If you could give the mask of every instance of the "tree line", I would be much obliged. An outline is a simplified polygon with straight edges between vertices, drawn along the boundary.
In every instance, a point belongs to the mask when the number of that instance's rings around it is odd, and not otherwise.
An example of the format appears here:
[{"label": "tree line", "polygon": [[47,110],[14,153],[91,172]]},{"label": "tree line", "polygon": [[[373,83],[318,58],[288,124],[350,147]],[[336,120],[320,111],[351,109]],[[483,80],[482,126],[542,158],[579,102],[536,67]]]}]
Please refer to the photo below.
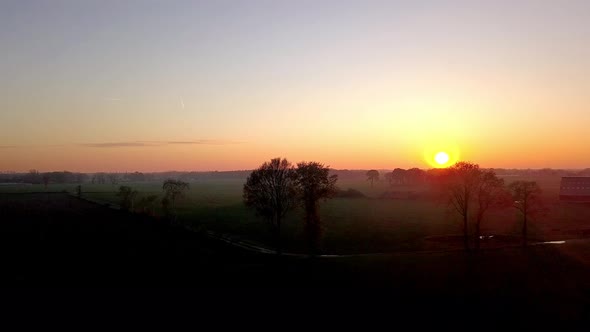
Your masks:
[{"label": "tree line", "polygon": [[[129,186],[121,185],[117,194],[120,200],[119,203],[121,209],[127,211],[142,212],[154,216],[157,202],[158,202],[159,195],[150,195],[143,197],[137,202],[138,191]],[[189,183],[183,181],[178,179],[168,179],[163,182],[162,189],[164,193],[163,198],[159,200],[165,217],[176,219],[176,202],[179,198],[183,197],[190,187]],[[79,197],[82,192],[78,192]]]},{"label": "tree line", "polygon": [[450,209],[460,217],[462,225],[464,246],[465,250],[470,251],[469,228],[472,224],[474,228],[474,244],[476,250],[480,248],[481,234],[481,228],[489,211],[494,208],[509,207],[516,208],[522,219],[522,244],[526,247],[528,222],[531,218],[545,211],[541,196],[541,189],[535,181],[514,181],[507,185],[494,171],[481,169],[478,164],[467,162],[459,162],[448,168],[439,170],[437,175],[434,179],[435,188],[446,201]]},{"label": "tree line", "polygon": [[[515,181],[507,185],[493,170],[480,168],[477,164],[466,162],[459,162],[450,167],[425,171],[414,169],[406,170],[396,169],[385,175],[399,183],[413,183],[428,181],[446,202],[451,211],[460,217],[463,233],[463,242],[465,250],[469,251],[473,242],[475,250],[479,250],[482,237],[481,229],[490,210],[497,208],[514,207],[522,219],[522,244],[526,247],[528,223],[531,218],[545,211],[541,198],[541,189],[535,181]],[[338,175],[329,175],[329,168],[315,162],[308,163],[302,162],[295,166],[285,159],[276,158],[264,163],[250,174],[243,189],[244,203],[255,210],[257,214],[265,219],[273,232],[278,255],[282,253],[281,236],[281,222],[289,212],[298,207],[303,208],[305,231],[311,255],[319,252],[318,242],[321,234],[321,223],[319,215],[319,200],[334,197],[337,191],[336,184]],[[365,175],[372,184],[379,179],[379,171],[370,169]],[[473,240],[469,239],[473,232]],[[470,232],[472,226],[474,231]]]}]

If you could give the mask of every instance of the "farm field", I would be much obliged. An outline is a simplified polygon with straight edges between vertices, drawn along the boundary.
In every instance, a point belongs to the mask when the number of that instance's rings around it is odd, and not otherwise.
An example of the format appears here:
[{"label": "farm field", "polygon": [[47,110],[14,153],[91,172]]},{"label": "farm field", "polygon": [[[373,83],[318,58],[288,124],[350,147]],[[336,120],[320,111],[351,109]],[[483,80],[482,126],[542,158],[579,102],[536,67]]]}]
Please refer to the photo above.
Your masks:
[{"label": "farm field", "polygon": [[[436,240],[445,236],[461,234],[461,226],[456,216],[452,214],[444,203],[434,198],[428,186],[390,186],[380,181],[372,187],[367,181],[345,179],[338,182],[340,189],[354,188],[367,196],[359,198],[335,198],[321,203],[321,216],[324,227],[322,246],[324,252],[331,254],[347,254],[452,249],[458,249],[456,244]],[[205,179],[190,182],[190,190],[176,204],[179,222],[193,229],[210,230],[272,247],[273,241],[266,223],[242,204],[242,187],[245,179]],[[570,203],[559,203],[558,198],[560,177],[545,177],[529,179],[537,181],[542,189],[547,212],[530,223],[529,236],[532,240],[546,241],[576,238],[590,236],[590,205]],[[495,235],[520,236],[520,221],[514,209],[507,208],[491,212],[483,224],[482,230],[485,235]],[[306,251],[303,235],[303,225],[301,211],[293,211],[284,222],[282,237],[284,247],[288,252],[302,253]],[[82,187],[83,197],[99,202],[118,205],[119,200],[116,194],[119,185],[84,183]],[[141,197],[152,195],[164,196],[159,182],[121,183],[139,191],[138,201]],[[0,192],[42,192],[46,189],[41,185],[24,186],[0,186]],[[50,185],[48,191],[67,191],[73,194],[75,185]],[[400,192],[402,198],[381,198],[384,192]],[[520,177],[504,177],[507,183],[526,178]],[[483,243],[483,247],[497,245],[493,240]],[[159,201],[155,205],[156,214],[161,214]]]}]

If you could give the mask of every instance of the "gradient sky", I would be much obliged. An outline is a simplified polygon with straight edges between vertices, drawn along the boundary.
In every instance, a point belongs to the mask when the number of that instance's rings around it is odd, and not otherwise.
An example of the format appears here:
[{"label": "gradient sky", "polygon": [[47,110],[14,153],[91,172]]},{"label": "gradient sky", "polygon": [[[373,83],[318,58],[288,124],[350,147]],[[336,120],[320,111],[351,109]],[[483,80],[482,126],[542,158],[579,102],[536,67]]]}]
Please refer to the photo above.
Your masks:
[{"label": "gradient sky", "polygon": [[58,1],[0,0],[0,171],[42,170],[105,171],[216,170],[250,169],[273,157],[282,156],[294,161],[316,160],[337,168],[360,168],[429,167],[428,158],[437,150],[446,150],[461,159],[474,161],[485,167],[590,168],[590,1],[253,1]]}]

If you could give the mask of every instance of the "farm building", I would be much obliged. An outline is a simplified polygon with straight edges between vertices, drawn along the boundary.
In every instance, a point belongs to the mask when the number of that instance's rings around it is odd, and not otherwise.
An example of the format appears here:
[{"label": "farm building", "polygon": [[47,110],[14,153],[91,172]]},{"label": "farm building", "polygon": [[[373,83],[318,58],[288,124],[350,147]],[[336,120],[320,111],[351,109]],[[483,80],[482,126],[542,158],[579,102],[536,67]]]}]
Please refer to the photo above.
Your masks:
[{"label": "farm building", "polygon": [[562,177],[561,181],[560,192],[560,200],[567,201],[590,202],[590,177]]}]

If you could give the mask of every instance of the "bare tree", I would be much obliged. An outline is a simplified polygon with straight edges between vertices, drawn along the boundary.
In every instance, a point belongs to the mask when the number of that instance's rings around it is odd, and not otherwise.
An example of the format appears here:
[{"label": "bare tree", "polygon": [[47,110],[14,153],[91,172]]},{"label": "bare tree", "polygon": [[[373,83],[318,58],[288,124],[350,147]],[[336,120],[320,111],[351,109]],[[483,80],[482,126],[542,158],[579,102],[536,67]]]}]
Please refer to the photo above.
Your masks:
[{"label": "bare tree", "polygon": [[287,159],[275,158],[268,162],[266,162],[248,176],[243,188],[243,195],[244,203],[249,207],[254,208],[257,214],[267,220],[275,237],[276,241],[277,254],[282,255],[281,234],[281,222],[288,212],[292,210],[296,205],[296,173],[291,163]]},{"label": "bare tree", "polygon": [[297,165],[296,173],[297,175],[297,183],[300,196],[305,212],[305,232],[307,236],[310,252],[313,256],[319,252],[319,241],[321,234],[321,223],[319,213],[319,200],[333,197],[336,193],[336,189],[337,175],[329,175],[329,168],[320,163],[314,162],[302,162]]},{"label": "bare tree", "polygon": [[138,193],[137,191],[128,186],[121,186],[119,187],[119,191],[117,194],[121,199],[120,203],[121,209],[126,211],[133,210],[134,201]]},{"label": "bare tree", "polygon": [[466,162],[458,162],[441,173],[439,177],[439,184],[444,196],[448,201],[449,206],[462,218],[463,232],[463,240],[465,250],[470,250],[468,224],[470,209],[473,201],[476,196],[481,174],[478,164]]},{"label": "bare tree", "polygon": [[508,206],[510,201],[509,195],[504,186],[504,180],[497,177],[494,171],[480,171],[476,192],[476,197],[475,230],[475,245],[476,249],[480,249],[481,229],[481,225],[488,210],[495,207]]},{"label": "bare tree", "polygon": [[172,205],[172,209],[175,210],[175,203],[177,199],[183,196],[185,192],[189,189],[189,184],[186,182],[180,180],[168,179],[163,182],[163,189],[165,192],[165,198],[169,199]]},{"label": "bare tree", "polygon": [[373,169],[374,170],[371,170],[367,171],[366,175],[367,177],[367,181],[370,181],[371,183],[371,187],[373,187],[374,181],[378,181],[379,179],[379,173],[378,171]]},{"label": "bare tree", "polygon": [[529,218],[535,215],[543,210],[543,204],[540,198],[541,190],[537,183],[534,181],[515,181],[510,184],[509,188],[512,194],[514,201],[514,207],[519,211],[523,218],[522,241],[523,246],[527,246],[527,223]]}]

